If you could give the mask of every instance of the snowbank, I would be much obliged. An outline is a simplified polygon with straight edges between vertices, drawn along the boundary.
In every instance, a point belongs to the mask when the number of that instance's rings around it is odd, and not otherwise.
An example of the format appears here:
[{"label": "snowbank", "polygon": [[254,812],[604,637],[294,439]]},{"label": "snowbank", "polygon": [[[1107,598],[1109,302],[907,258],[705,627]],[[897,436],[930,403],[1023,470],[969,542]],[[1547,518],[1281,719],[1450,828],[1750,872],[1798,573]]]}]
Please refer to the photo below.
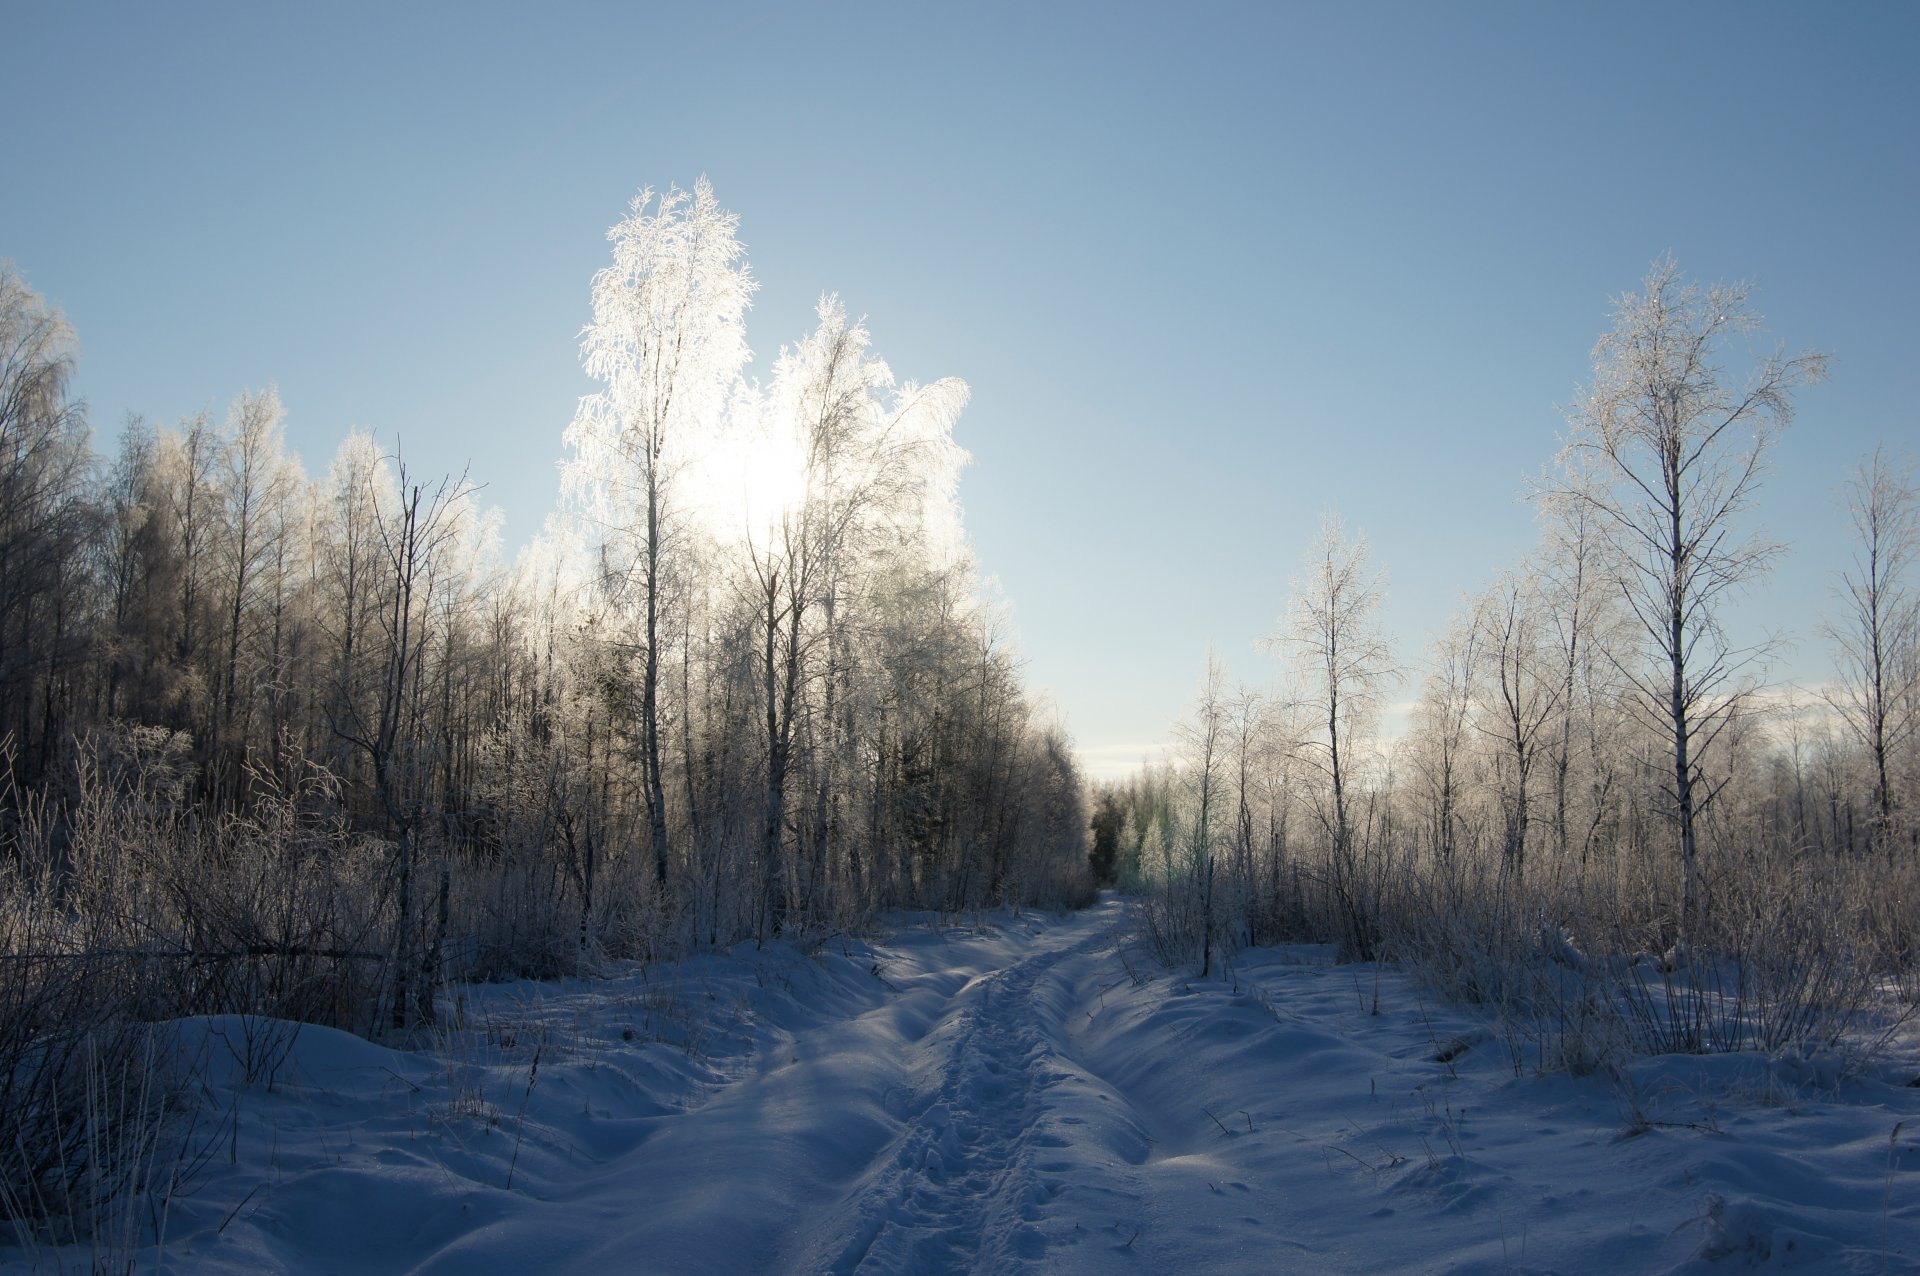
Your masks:
[{"label": "snowbank", "polygon": [[[836,940],[815,952],[747,948],[601,979],[467,989],[448,1005],[450,1025],[424,1050],[400,1051],[324,1029],[226,1017],[182,1023],[177,1047],[201,1077],[203,1165],[193,1192],[170,1209],[164,1254],[142,1253],[139,1268],[179,1273],[1042,1272],[1498,1271],[1920,1270],[1920,1093],[1905,1074],[1846,1075],[1824,1063],[1746,1055],[1648,1060],[1615,1077],[1533,1076],[1484,1020],[1436,1002],[1397,970],[1335,964],[1328,950],[1307,946],[1247,953],[1209,981],[1153,968],[1129,947],[1120,903],[1071,917],[1005,916],[971,928],[901,917],[885,941]],[[74,1254],[2,1252],[5,1270],[56,1270]]]}]

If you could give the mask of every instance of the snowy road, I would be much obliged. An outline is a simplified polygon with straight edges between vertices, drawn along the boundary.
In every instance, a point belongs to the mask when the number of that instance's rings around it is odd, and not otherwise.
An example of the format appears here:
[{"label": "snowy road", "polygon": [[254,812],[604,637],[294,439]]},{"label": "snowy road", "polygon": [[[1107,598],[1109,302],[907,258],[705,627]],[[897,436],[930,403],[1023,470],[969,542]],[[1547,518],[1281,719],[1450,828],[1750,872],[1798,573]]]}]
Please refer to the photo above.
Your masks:
[{"label": "snowy road", "polygon": [[[1643,1061],[1607,1077],[1536,1076],[1479,1017],[1437,1004],[1401,971],[1338,965],[1319,947],[1250,952],[1208,981],[1158,968],[1128,944],[1122,905],[1111,901],[1068,919],[1028,914],[965,927],[904,918],[883,941],[839,940],[812,954],[750,947],[602,979],[479,988],[462,995],[457,1024],[426,1050],[396,1051],[309,1027],[276,1063],[260,1023],[206,1020],[185,1029],[205,1047],[208,1155],[192,1194],[172,1208],[160,1270],[184,1273],[1052,1273],[1917,1271],[1920,1239],[1920,1097],[1909,1062],[1847,1076],[1831,1062],[1738,1056]],[[85,1270],[84,1256],[0,1250],[6,1270]]]},{"label": "snowy road", "polygon": [[1114,908],[1110,905],[1059,928],[1010,965],[973,978],[949,1000],[936,1028],[914,1045],[906,1125],[809,1243],[800,1269],[837,1273],[923,1271],[1012,1271],[1048,1265],[1049,1250],[1086,1239],[1079,1223],[1065,1236],[1049,1206],[1069,1190],[1105,1194],[1107,1210],[1125,1218],[1138,1204],[1118,1166],[1141,1161],[1146,1151],[1144,1131],[1122,1103],[1113,1103],[1098,1127],[1069,1111],[1076,1088],[1113,1098],[1073,1056],[1069,1028],[1091,981],[1112,966]]},{"label": "snowy road", "polygon": [[[625,1253],[655,1255],[663,1270],[846,1273],[1055,1271],[1078,1249],[1088,1250],[1085,1270],[1111,1270],[1099,1251],[1125,1251],[1140,1204],[1129,1172],[1149,1155],[1144,1123],[1076,1056],[1071,1027],[1125,971],[1115,954],[1120,907],[1111,903],[1060,923],[1034,919],[989,933],[927,931],[904,936],[883,951],[873,970],[887,994],[880,1004],[851,1017],[779,1031],[747,1072],[729,1081],[652,1146],[656,1168],[644,1169],[646,1217],[588,1265]],[[764,1212],[739,1197],[747,1183]],[[1104,1221],[1087,1227],[1092,1204]]]}]

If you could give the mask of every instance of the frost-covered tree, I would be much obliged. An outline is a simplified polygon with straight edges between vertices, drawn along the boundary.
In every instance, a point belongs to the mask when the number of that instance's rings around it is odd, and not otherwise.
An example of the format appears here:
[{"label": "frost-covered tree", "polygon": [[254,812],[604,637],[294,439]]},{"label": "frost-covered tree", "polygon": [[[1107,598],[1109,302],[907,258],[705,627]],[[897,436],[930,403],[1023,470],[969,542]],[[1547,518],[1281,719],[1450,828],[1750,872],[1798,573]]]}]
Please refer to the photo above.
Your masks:
[{"label": "frost-covered tree", "polygon": [[[1544,536],[1539,558],[1540,593],[1558,682],[1558,713],[1547,743],[1553,795],[1552,827],[1555,848],[1564,862],[1572,843],[1578,759],[1587,764],[1588,797],[1595,796],[1593,775],[1600,760],[1590,746],[1593,740],[1592,720],[1600,698],[1593,693],[1598,671],[1612,648],[1620,617],[1602,560],[1604,548],[1597,534],[1594,510],[1586,502],[1552,495],[1542,505]],[[1588,824],[1587,841],[1591,841],[1592,822]],[[1582,862],[1589,848],[1583,841]]]},{"label": "frost-covered tree", "polygon": [[[705,185],[641,199],[613,234],[613,264],[598,275],[582,355],[600,387],[579,408],[567,504],[509,582],[492,570],[493,532],[462,482],[414,482],[367,435],[351,435],[321,482],[309,484],[283,450],[277,397],[243,393],[222,425],[198,415],[160,432],[132,427],[112,464],[95,466],[77,406],[66,396],[73,334],[7,271],[0,278],[0,772],[0,862],[24,830],[63,829],[43,904],[119,949],[156,945],[212,963],[181,987],[183,1013],[243,1008],[388,1022],[427,1018],[442,975],[559,972],[607,955],[640,956],[767,932],[769,901],[788,909],[783,930],[850,924],[891,903],[974,909],[1002,901],[1073,903],[1087,890],[1085,805],[1067,736],[1030,698],[961,535],[952,426],[967,393],[957,380],[899,386],[831,296],[814,331],[785,352],[765,392],[744,387],[746,277],[733,227]],[[165,799],[152,850],[72,892],[99,843],[81,824]],[[142,741],[164,741],[164,785],[139,778]],[[440,953],[459,952],[463,971],[439,970]],[[268,854],[227,855],[233,837]],[[720,495],[747,489],[723,519]]]},{"label": "frost-covered tree", "polygon": [[1276,640],[1294,654],[1304,689],[1320,728],[1311,748],[1323,768],[1329,787],[1329,831],[1337,856],[1350,853],[1353,833],[1351,802],[1360,738],[1378,708],[1382,691],[1399,677],[1387,640],[1379,628],[1378,613],[1382,598],[1380,574],[1370,567],[1366,538],[1349,539],[1337,514],[1323,517],[1320,533],[1308,554],[1308,572],[1295,582],[1290,612]]},{"label": "frost-covered tree", "polygon": [[1475,609],[1476,649],[1484,669],[1478,681],[1484,706],[1476,725],[1496,745],[1495,775],[1499,786],[1502,817],[1502,865],[1516,880],[1524,873],[1533,800],[1531,781],[1548,742],[1548,727],[1560,710],[1563,683],[1550,666],[1544,644],[1545,610],[1534,576],[1524,571],[1504,574],[1480,599]]},{"label": "frost-covered tree", "polygon": [[1262,833],[1255,815],[1262,802],[1265,776],[1271,764],[1270,716],[1268,699],[1258,691],[1240,688],[1229,701],[1229,745],[1234,791],[1234,823],[1232,840],[1232,915],[1246,924],[1247,942],[1252,943],[1252,920],[1256,883],[1255,857]]},{"label": "frost-covered tree", "polygon": [[796,720],[804,710],[814,723],[806,881],[818,893],[832,870],[840,819],[833,814],[838,774],[851,765],[847,703],[855,654],[849,620],[862,612],[876,548],[922,522],[919,498],[929,475],[955,467],[960,456],[950,429],[968,397],[965,384],[951,377],[924,388],[908,385],[894,395],[891,370],[869,353],[870,337],[864,323],[850,322],[837,296],[821,298],[815,332],[780,354],[769,394],[758,404],[736,463],[747,481],[741,509],[760,640],[758,653],[765,725],[765,800],[761,847],[767,875],[770,919],[777,930],[787,909],[784,834],[789,819],[788,782],[794,759]]},{"label": "frost-covered tree", "polygon": [[9,263],[0,263],[0,740],[9,735],[28,750],[30,771],[45,764],[72,695],[66,681],[80,654],[81,575],[94,517],[87,490],[91,462],[82,407],[68,395],[76,339],[65,318],[26,285]]},{"label": "frost-covered tree", "polygon": [[[397,503],[391,467],[369,434],[350,432],[337,451],[317,499],[313,534],[313,575],[317,623],[323,655],[319,696],[321,714],[331,723],[371,713],[373,631],[380,579],[378,511]],[[352,776],[360,760],[358,752],[348,752],[328,747],[328,760],[341,774]],[[322,747],[342,744],[329,729]]]},{"label": "frost-covered tree", "polygon": [[449,883],[447,868],[441,869],[438,935],[430,940],[419,933],[415,875],[419,856],[419,829],[427,796],[429,749],[422,738],[427,729],[422,708],[425,674],[439,599],[450,586],[452,562],[474,491],[464,475],[428,484],[411,475],[404,462],[395,462],[395,491],[371,501],[376,547],[373,672],[368,695],[351,697],[338,707],[330,725],[336,735],[363,753],[371,770],[375,793],[395,841],[393,876],[397,917],[391,975],[391,1013],[395,1026],[405,1027],[415,1013],[431,1023],[440,942],[446,937]]},{"label": "frost-covered tree", "polygon": [[1364,740],[1385,689],[1400,677],[1378,619],[1382,595],[1380,574],[1369,565],[1366,538],[1349,539],[1337,514],[1328,513],[1308,554],[1307,572],[1295,581],[1290,610],[1275,640],[1292,654],[1315,727],[1302,753],[1320,767],[1327,786],[1323,818],[1329,838],[1329,876],[1348,949],[1357,957],[1371,957],[1376,941],[1355,844],[1353,809],[1358,766]]},{"label": "frost-covered tree", "polygon": [[1610,553],[1617,586],[1640,626],[1644,660],[1623,664],[1642,720],[1670,743],[1670,788],[1683,876],[1677,935],[1683,943],[1695,924],[1699,905],[1698,819],[1714,792],[1705,784],[1702,757],[1737,714],[1753,652],[1729,641],[1720,620],[1727,595],[1765,573],[1779,548],[1761,535],[1743,533],[1740,519],[1755,498],[1769,445],[1792,418],[1794,392],[1824,376],[1825,358],[1817,353],[1763,355],[1738,377],[1723,366],[1734,342],[1759,330],[1746,285],[1701,285],[1685,280],[1671,257],[1656,262],[1639,291],[1616,301],[1611,329],[1594,348],[1594,375],[1573,415],[1559,464],[1559,496],[1587,506]]},{"label": "frost-covered tree", "polygon": [[223,526],[224,652],[217,672],[219,712],[215,723],[220,734],[232,733],[243,698],[251,700],[252,679],[247,680],[249,691],[242,693],[241,660],[245,626],[266,572],[277,552],[281,507],[289,500],[296,477],[283,445],[283,409],[275,388],[241,395],[229,408],[221,478]]},{"label": "frost-covered tree", "polygon": [[[1184,782],[1188,826],[1178,880],[1171,873],[1165,887],[1169,917],[1196,927],[1201,950],[1203,975],[1210,969],[1214,928],[1215,846],[1231,731],[1229,694],[1224,684],[1224,669],[1216,654],[1209,651],[1206,672],[1192,710],[1176,731],[1182,765],[1179,774]],[[1183,897],[1188,907],[1178,907]]]},{"label": "frost-covered tree", "polygon": [[1841,573],[1838,589],[1842,613],[1825,628],[1840,658],[1840,684],[1829,700],[1851,734],[1865,751],[1872,776],[1873,840],[1891,854],[1905,813],[1896,781],[1898,759],[1920,725],[1920,594],[1913,576],[1920,559],[1920,490],[1916,490],[1912,460],[1888,456],[1881,448],[1849,476],[1842,494],[1855,537],[1853,563]]},{"label": "frost-covered tree", "polygon": [[1436,642],[1429,657],[1429,671],[1414,711],[1413,729],[1408,742],[1412,773],[1419,778],[1428,828],[1427,842],[1437,863],[1451,865],[1459,848],[1466,796],[1470,792],[1468,730],[1472,717],[1480,628],[1471,614],[1456,620]]},{"label": "frost-covered tree", "polygon": [[638,745],[648,808],[649,840],[657,881],[667,879],[669,853],[660,703],[664,645],[671,631],[661,620],[678,542],[677,477],[713,434],[749,358],[743,319],[755,287],[736,236],[738,217],[720,208],[704,176],[689,193],[675,186],[656,196],[650,187],[635,196],[628,215],[609,231],[614,261],[593,279],[593,318],[582,334],[583,368],[604,387],[583,399],[565,439],[575,451],[567,475],[592,540],[604,599],[629,631],[639,664]]}]

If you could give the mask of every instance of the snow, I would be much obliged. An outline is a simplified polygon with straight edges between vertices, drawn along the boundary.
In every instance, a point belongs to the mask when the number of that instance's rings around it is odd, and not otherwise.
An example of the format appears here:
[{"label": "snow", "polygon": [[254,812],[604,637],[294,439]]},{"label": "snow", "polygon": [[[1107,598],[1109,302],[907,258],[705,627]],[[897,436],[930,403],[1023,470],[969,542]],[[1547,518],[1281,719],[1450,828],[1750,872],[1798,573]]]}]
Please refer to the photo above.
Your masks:
[{"label": "snow", "polygon": [[[1611,1076],[1534,1075],[1491,1022],[1438,1000],[1398,969],[1340,964],[1311,945],[1247,952],[1209,979],[1156,967],[1131,943],[1119,900],[1070,917],[1001,913],[964,927],[896,916],[883,938],[833,940],[810,954],[775,944],[573,982],[468,988],[446,1003],[453,1023],[421,1050],[395,1050],[325,1029],[234,1018],[183,1023],[178,1047],[202,1075],[204,1161],[190,1194],[172,1204],[158,1270],[177,1273],[1032,1272],[1092,1273],[1920,1271],[1920,1094],[1913,1067],[1743,1055],[1648,1058]],[[0,1250],[0,1268],[57,1270],[65,1254]]]}]

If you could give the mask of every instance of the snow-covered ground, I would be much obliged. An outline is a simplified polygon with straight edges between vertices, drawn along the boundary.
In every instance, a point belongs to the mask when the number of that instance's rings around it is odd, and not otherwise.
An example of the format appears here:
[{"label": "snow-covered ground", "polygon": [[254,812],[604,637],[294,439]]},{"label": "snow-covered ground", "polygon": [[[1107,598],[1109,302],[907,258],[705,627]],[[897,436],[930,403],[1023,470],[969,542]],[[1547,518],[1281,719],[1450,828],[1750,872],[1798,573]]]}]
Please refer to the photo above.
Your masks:
[{"label": "snow-covered ground", "polygon": [[[192,1194],[171,1206],[161,1270],[181,1273],[1036,1272],[1086,1273],[1844,1271],[1920,1271],[1920,1093],[1909,1065],[1860,1070],[1749,1055],[1648,1060],[1612,1078],[1517,1075],[1509,1051],[1473,1012],[1443,1006],[1397,970],[1341,965],[1313,946],[1242,954],[1227,975],[1168,974],[1125,945],[1124,905],[1112,900],[1077,916],[998,915],[969,928],[903,918],[883,941],[836,940],[817,952],[742,949],[598,980],[471,989],[433,1049],[396,1052],[334,1031],[227,1019],[189,1025],[185,1043],[208,1071],[206,1160]],[[5,1268],[56,1270],[63,1254],[9,1251]]]}]

